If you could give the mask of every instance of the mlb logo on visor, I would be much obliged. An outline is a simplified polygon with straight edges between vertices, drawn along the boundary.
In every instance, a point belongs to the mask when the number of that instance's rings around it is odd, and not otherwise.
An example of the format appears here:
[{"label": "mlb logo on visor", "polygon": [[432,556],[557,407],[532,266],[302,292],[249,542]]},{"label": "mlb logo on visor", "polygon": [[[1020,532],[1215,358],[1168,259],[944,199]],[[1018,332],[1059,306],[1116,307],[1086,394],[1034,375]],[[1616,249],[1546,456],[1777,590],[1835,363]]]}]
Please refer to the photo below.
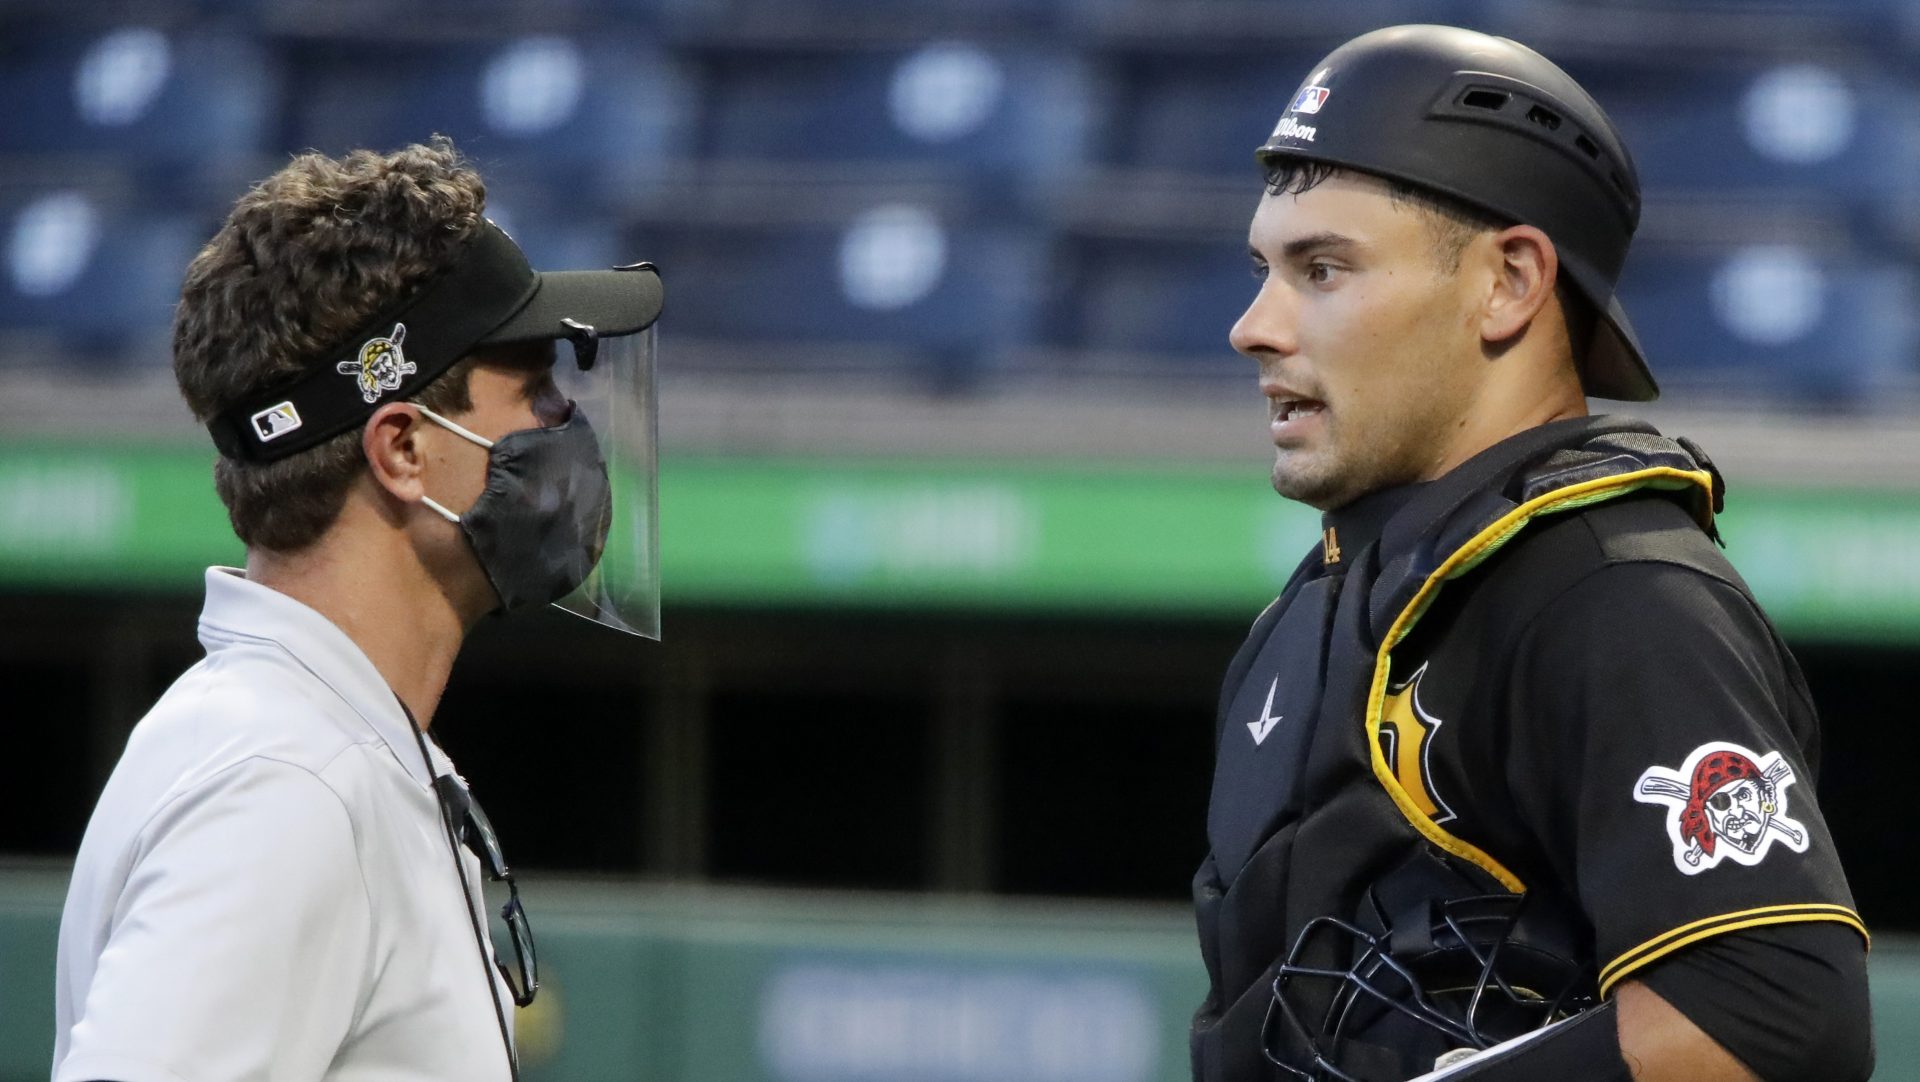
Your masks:
[{"label": "mlb logo on visor", "polygon": [[265,443],[287,434],[301,427],[303,423],[296,408],[291,401],[285,401],[253,414],[250,421],[260,442]]},{"label": "mlb logo on visor", "polygon": [[1288,112],[1311,114],[1318,113],[1330,95],[1329,88],[1317,86],[1308,86],[1301,89],[1289,108]]}]

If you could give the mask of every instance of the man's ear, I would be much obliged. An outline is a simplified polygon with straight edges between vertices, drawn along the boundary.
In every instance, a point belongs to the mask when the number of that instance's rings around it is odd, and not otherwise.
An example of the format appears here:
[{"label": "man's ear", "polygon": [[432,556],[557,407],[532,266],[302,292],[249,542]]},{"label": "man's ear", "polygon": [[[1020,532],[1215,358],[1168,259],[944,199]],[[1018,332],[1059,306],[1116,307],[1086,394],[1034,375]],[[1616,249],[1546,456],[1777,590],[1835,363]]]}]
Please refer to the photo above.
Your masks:
[{"label": "man's ear", "polygon": [[382,406],[371,416],[362,429],[362,448],[371,473],[377,484],[402,503],[417,503],[424,493],[425,450],[419,439],[423,422],[417,410],[405,402],[393,402]]},{"label": "man's ear", "polygon": [[1487,348],[1497,351],[1513,344],[1545,307],[1553,295],[1558,276],[1557,252],[1545,233],[1533,226],[1514,225],[1493,235],[1488,258],[1497,261],[1481,318],[1480,335]]}]

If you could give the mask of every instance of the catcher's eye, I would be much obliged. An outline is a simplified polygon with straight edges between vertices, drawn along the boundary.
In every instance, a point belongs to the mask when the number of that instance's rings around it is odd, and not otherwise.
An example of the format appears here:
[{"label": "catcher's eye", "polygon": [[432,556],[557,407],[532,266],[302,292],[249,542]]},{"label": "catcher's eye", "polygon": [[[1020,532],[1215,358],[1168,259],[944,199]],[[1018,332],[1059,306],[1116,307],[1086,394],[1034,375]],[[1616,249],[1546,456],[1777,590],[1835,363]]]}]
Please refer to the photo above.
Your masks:
[{"label": "catcher's eye", "polygon": [[1724,811],[1728,809],[1731,803],[1730,797],[1724,792],[1719,792],[1710,797],[1708,803],[1715,811]]}]

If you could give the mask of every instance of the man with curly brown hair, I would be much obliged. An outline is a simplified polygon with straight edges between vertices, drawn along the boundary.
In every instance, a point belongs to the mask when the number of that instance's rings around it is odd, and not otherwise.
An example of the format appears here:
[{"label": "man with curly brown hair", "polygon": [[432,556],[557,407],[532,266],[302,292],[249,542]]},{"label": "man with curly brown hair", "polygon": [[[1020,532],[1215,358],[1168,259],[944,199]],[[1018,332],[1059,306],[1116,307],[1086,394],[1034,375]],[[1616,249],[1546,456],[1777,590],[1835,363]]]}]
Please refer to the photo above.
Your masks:
[{"label": "man with curly brown hair", "polygon": [[483,616],[569,598],[599,570],[619,492],[595,427],[555,381],[556,339],[570,338],[581,370],[620,368],[620,347],[657,318],[661,291],[652,269],[535,274],[511,239],[483,217],[485,184],[444,139],[389,154],[303,155],[247,193],[187,271],[174,331],[174,366],[182,394],[219,449],[214,484],[246,549],[245,569],[210,568],[199,632],[208,656],[181,677],[137,726],[97,805],[79,852],[59,935],[54,1082],[384,1078],[501,1079],[516,1077],[510,1017],[536,990],[531,936],[515,892],[504,913],[514,940],[510,966],[489,945],[481,875],[512,884],[490,827],[445,755],[425,737],[465,633]]}]

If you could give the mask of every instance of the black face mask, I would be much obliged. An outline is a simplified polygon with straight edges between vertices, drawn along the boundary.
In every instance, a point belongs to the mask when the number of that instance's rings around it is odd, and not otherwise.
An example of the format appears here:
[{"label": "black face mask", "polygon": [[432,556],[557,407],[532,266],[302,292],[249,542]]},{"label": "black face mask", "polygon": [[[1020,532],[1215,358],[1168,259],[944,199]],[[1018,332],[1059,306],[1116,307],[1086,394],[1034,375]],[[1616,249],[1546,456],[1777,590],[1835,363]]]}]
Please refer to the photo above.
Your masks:
[{"label": "black face mask", "polygon": [[491,442],[423,408],[422,415],[489,451],[487,487],[464,515],[456,515],[428,497],[425,504],[460,527],[500,600],[500,610],[510,612],[560,600],[582,584],[601,558],[611,525],[611,485],[595,434],[583,413],[575,408],[566,423],[520,430]]}]

